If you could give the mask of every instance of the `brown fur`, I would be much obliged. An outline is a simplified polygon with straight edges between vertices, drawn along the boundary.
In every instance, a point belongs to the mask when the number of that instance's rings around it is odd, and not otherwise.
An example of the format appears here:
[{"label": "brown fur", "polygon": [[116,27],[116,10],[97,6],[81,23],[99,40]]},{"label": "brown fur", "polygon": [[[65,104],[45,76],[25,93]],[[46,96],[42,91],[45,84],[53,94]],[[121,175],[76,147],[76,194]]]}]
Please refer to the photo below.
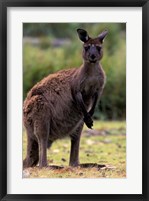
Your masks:
[{"label": "brown fur", "polygon": [[[104,86],[105,80],[105,75],[103,70],[101,66],[98,62],[96,64],[87,62],[85,62],[80,68],[76,68],[67,70],[63,70],[56,73],[50,75],[46,77],[34,86],[29,92],[24,102],[23,112],[24,116],[24,125],[26,129],[28,138],[27,156],[23,163],[24,167],[33,166],[37,164],[39,159],[39,166],[42,167],[47,165],[46,152],[46,147],[51,145],[53,141],[67,136],[71,136],[71,144],[70,165],[77,166],[79,163],[78,155],[79,153],[79,145],[81,132],[83,127],[84,121],[89,122],[88,127],[92,126],[91,113],[89,116],[89,111],[90,111],[93,105],[93,98],[95,93],[99,94],[98,95],[98,100],[101,95]],[[76,95],[79,91],[82,96],[83,103],[87,111],[84,115],[81,104],[78,104]],[[95,44],[97,44],[97,39],[94,39]],[[88,116],[85,116],[86,113]],[[90,113],[94,112],[94,110]]]}]

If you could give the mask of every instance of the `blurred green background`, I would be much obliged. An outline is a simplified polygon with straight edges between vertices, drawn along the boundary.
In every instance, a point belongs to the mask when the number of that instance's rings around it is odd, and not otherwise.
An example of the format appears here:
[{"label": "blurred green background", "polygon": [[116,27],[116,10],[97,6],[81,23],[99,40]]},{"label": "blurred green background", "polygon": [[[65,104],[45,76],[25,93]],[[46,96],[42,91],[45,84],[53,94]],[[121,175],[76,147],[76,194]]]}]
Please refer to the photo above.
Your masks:
[{"label": "blurred green background", "polygon": [[81,55],[82,49],[82,44],[77,35],[76,29],[81,28],[86,29],[91,37],[97,37],[103,30],[107,29],[109,33],[104,42],[104,56],[101,62],[102,65],[107,77],[106,85],[100,102],[97,106],[94,116],[95,119],[106,120],[125,120],[126,114],[126,24],[124,23],[55,23],[24,23],[23,26],[23,95],[25,99],[27,93],[31,88],[35,84],[39,81],[45,76],[56,71],[63,69],[75,67],[79,67],[82,63],[82,59]]}]

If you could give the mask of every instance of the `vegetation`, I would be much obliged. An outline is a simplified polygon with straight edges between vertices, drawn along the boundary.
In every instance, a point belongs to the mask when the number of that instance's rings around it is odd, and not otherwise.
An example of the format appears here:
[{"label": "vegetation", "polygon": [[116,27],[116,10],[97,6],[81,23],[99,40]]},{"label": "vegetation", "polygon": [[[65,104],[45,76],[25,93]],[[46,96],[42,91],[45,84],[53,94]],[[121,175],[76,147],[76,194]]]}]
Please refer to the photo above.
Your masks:
[{"label": "vegetation", "polygon": [[[78,167],[76,168],[72,168],[68,166],[69,162],[70,146],[70,140],[68,139],[59,140],[53,143],[52,147],[48,151],[48,161],[49,165],[57,165],[65,168],[59,169],[52,169],[50,166],[46,168],[40,169],[38,167],[30,168],[26,169],[24,173],[24,177],[28,177],[31,178],[35,177],[54,178],[103,178],[101,177],[108,178],[122,178],[126,177],[126,137],[125,133],[126,129],[125,126],[125,122],[103,122],[95,121],[94,128],[96,130],[88,130],[85,125],[82,135],[81,143],[80,148],[80,163],[96,163],[99,165],[106,165],[106,167],[99,168],[95,167],[87,168]],[[23,158],[25,158],[26,152],[26,136],[24,133],[23,138]]]},{"label": "vegetation", "polygon": [[87,30],[91,36],[96,37],[103,29],[108,29],[109,33],[105,40],[104,47],[104,56],[101,62],[106,73],[107,81],[102,98],[100,103],[97,107],[94,117],[96,119],[103,119],[101,120],[110,119],[125,119],[126,114],[126,28],[124,23],[103,23],[99,24],[93,23],[49,23],[24,23],[23,31],[24,33],[23,58],[23,69],[24,73],[23,75],[24,81],[23,79],[24,99],[28,91],[31,87],[45,76],[58,70],[63,69],[74,67],[78,67],[82,64],[82,59],[81,55],[82,47],[81,43],[77,35],[76,30],[78,27],[83,28]]}]

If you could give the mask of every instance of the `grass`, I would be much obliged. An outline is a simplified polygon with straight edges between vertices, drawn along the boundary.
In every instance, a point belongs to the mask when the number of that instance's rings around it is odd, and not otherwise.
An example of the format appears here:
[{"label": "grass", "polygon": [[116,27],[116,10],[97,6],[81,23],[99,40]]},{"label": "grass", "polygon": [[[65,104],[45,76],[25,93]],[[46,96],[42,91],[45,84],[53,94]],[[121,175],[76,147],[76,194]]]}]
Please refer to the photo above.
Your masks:
[{"label": "grass", "polygon": [[[48,157],[48,164],[50,165],[65,166],[61,169],[53,169],[49,167],[41,169],[37,166],[37,167],[25,169],[23,172],[24,177],[31,178],[125,178],[126,176],[126,125],[124,121],[121,122],[117,121],[94,121],[94,130],[89,130],[85,125],[84,127],[81,140],[80,149],[80,163],[94,163],[106,166],[102,168],[92,167],[88,168],[84,168],[80,167],[74,168],[68,166],[69,162],[70,148],[70,139],[57,140],[48,151],[47,155]],[[26,152],[26,146],[27,142],[25,134],[23,134],[23,158],[25,158]]]}]

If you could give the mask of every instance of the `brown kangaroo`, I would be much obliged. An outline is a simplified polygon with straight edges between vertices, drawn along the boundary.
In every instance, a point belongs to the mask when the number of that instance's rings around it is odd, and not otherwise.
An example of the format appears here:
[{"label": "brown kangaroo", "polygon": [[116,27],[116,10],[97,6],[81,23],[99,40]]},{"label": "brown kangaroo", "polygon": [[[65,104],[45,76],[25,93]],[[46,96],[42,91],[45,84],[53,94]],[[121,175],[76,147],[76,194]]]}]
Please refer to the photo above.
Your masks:
[{"label": "brown kangaroo", "polygon": [[30,90],[24,103],[23,111],[24,117],[24,124],[27,134],[27,155],[23,163],[23,168],[36,166],[39,161],[39,167],[41,168],[47,166],[47,147],[50,147],[55,140],[69,136],[71,139],[71,148],[69,166],[79,166],[79,150],[80,138],[84,122],[88,128],[92,128],[93,124],[92,116],[96,105],[102,93],[105,82],[105,74],[99,62],[103,56],[103,46],[102,48],[103,41],[108,32],[106,31],[102,32],[97,38],[92,39],[84,29],[77,29],[78,36],[83,43],[83,63],[80,67],[66,70],[62,70],[56,73],[49,75],[38,83]]}]

